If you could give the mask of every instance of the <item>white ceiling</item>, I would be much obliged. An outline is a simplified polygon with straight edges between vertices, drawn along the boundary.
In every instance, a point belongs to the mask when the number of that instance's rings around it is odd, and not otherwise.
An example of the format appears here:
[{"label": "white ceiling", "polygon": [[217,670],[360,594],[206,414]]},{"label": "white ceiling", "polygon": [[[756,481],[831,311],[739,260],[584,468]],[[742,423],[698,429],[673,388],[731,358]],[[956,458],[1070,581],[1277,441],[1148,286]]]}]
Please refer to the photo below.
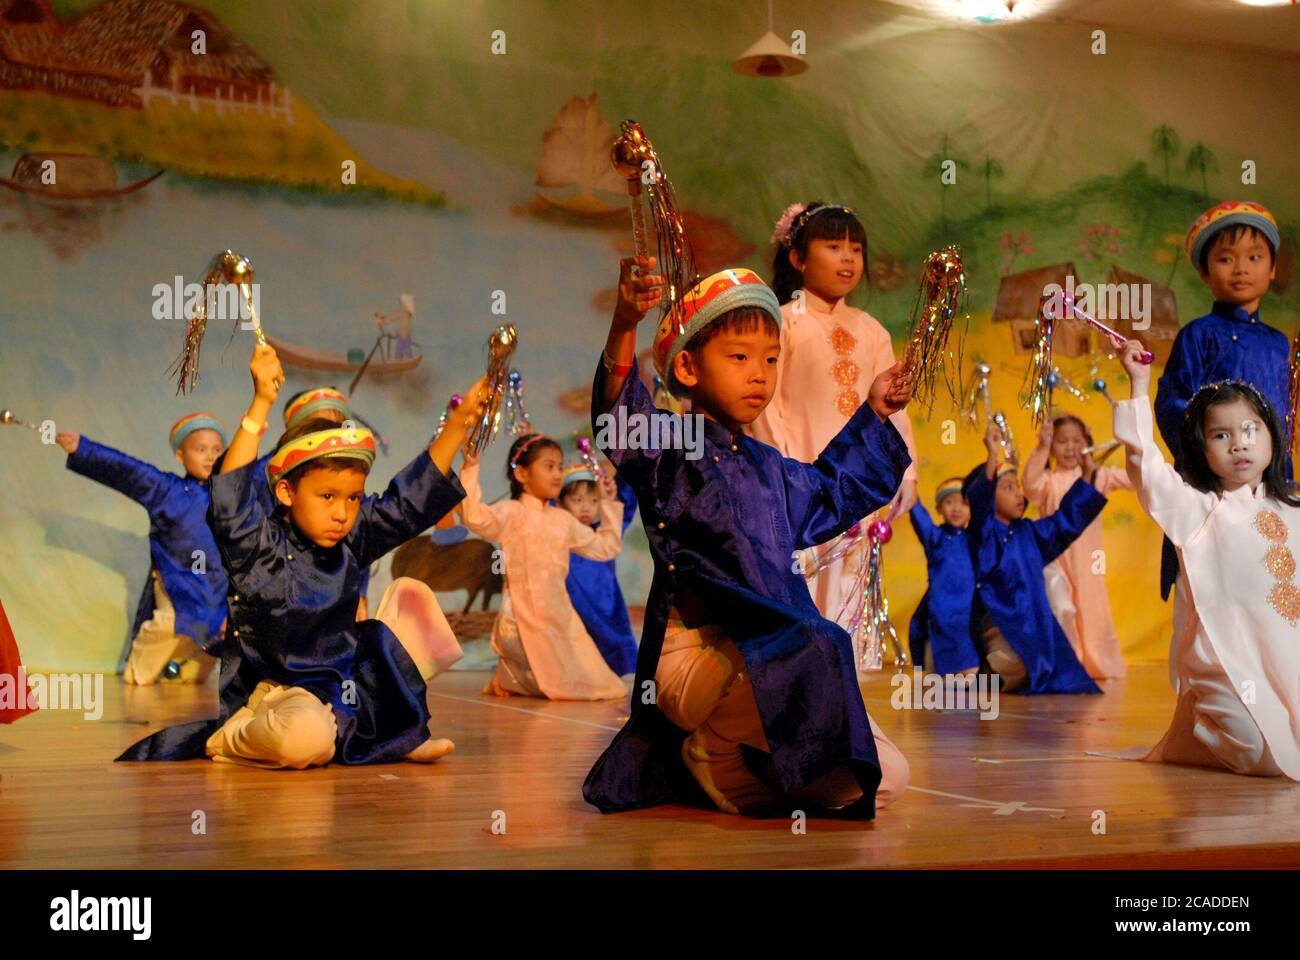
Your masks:
[{"label": "white ceiling", "polygon": [[[1048,20],[1069,21],[1110,29],[1127,29],[1149,35],[1296,53],[1300,55],[1300,5],[1293,3],[1272,7],[1251,6],[1236,0],[1018,0],[1011,20]],[[1005,10],[1005,0],[885,0],[895,5],[911,8],[940,18],[969,23],[976,28],[997,29],[997,25],[985,26],[972,22],[972,15],[987,7],[1000,12]]]}]

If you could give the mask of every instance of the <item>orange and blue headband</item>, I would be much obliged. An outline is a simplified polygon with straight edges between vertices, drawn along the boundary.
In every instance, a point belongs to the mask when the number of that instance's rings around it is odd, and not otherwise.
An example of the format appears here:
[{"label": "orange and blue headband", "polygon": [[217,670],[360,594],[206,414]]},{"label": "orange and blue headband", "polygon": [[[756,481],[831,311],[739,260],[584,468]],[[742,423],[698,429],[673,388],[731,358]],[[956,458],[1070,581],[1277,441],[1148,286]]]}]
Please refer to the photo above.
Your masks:
[{"label": "orange and blue headband", "polygon": [[169,434],[170,444],[173,451],[178,451],[186,438],[195,431],[203,429],[210,429],[216,431],[221,438],[223,447],[227,444],[227,437],[223,426],[211,415],[201,412],[195,412],[186,415],[176,422],[171,429]]},{"label": "orange and blue headband", "polygon": [[345,420],[352,416],[347,397],[339,390],[326,387],[306,391],[293,399],[285,408],[284,417],[286,428],[290,428],[326,410],[339,412]]},{"label": "orange and blue headband", "polygon": [[273,487],[279,479],[305,463],[317,459],[335,457],[346,457],[364,460],[368,465],[373,463],[376,453],[376,443],[372,432],[363,428],[346,427],[310,433],[289,442],[278,448],[266,465],[267,482]]}]

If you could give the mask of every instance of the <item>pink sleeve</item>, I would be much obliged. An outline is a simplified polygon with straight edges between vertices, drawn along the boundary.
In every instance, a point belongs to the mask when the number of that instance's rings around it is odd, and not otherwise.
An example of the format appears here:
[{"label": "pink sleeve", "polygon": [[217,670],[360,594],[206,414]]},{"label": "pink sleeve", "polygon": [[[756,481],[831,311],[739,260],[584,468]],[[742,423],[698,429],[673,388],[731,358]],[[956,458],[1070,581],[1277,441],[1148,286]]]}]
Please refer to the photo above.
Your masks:
[{"label": "pink sleeve", "polygon": [[[1046,467],[1034,471],[1030,471],[1027,464],[1022,480],[1026,497],[1041,511],[1045,509],[1048,498],[1050,483]],[[1099,487],[1099,492],[1103,493],[1107,492]]]},{"label": "pink sleeve", "polygon": [[1103,495],[1108,495],[1117,490],[1126,490],[1131,491],[1135,489],[1132,481],[1129,477],[1127,471],[1108,466],[1102,466],[1097,469],[1097,474],[1094,480],[1094,484]]}]

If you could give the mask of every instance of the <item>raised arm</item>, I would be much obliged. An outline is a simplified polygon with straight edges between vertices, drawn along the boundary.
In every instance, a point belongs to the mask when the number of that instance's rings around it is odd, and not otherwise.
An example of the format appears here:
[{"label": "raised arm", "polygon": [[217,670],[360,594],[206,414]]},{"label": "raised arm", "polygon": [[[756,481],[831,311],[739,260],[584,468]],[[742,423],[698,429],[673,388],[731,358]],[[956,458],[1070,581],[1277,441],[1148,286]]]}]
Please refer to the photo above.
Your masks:
[{"label": "raised arm", "polygon": [[600,525],[594,530],[566,512],[571,522],[567,526],[568,549],[592,560],[604,561],[615,558],[621,550],[624,506],[623,502],[615,497],[609,497],[602,489],[602,498],[600,502]]},{"label": "raised arm", "polygon": [[1100,513],[1106,503],[1106,498],[1091,484],[1078,478],[1064,496],[1057,510],[1048,517],[1028,521],[1033,532],[1045,562],[1050,562],[1066,550]]},{"label": "raised arm", "polygon": [[910,461],[905,443],[891,422],[881,419],[864,403],[813,464],[804,464],[789,458],[782,459],[790,525],[797,547],[804,548],[824,543],[891,501]]},{"label": "raised arm", "polygon": [[347,539],[359,563],[368,565],[432,526],[462,501],[466,492],[454,474],[448,475],[436,468],[427,450],[423,450],[410,464],[393,477],[383,494],[377,497],[366,497],[362,502],[355,525]]},{"label": "raised arm", "polygon": [[1154,416],[1148,397],[1149,370],[1136,359],[1142,344],[1130,339],[1120,355],[1132,383],[1132,398],[1117,403],[1114,412],[1114,434],[1126,447],[1128,472],[1144,509],[1163,530],[1175,546],[1180,546],[1201,528],[1218,499],[1212,494],[1196,490],[1187,484],[1162,455],[1155,441],[1153,424]]},{"label": "raised arm", "polygon": [[97,443],[80,435],[65,463],[67,469],[112,488],[148,509],[153,509],[164,497],[175,476],[114,449]]},{"label": "raised arm", "polygon": [[254,387],[254,395],[249,407],[226,452],[220,473],[225,474],[237,470],[257,460],[261,434],[265,431],[270,413],[284,379],[282,367],[274,349],[270,345],[256,344],[254,349],[249,368]]},{"label": "raised arm", "polygon": [[444,475],[449,474],[456,454],[463,446],[469,431],[483,411],[487,398],[487,382],[484,376],[471,387],[461,404],[448,418],[441,433],[430,442],[428,453],[433,463]]},{"label": "raised arm", "polygon": [[479,480],[479,462],[477,456],[466,456],[461,472],[461,481],[466,495],[457,509],[465,527],[483,539],[499,543],[509,512],[508,503],[494,504],[484,503]]},{"label": "raised arm", "polygon": [[913,529],[926,552],[929,553],[938,543],[941,536],[940,528],[933,521],[926,507],[919,503],[915,503],[911,508],[908,515]]},{"label": "raised arm", "polygon": [[623,258],[620,262],[618,297],[603,355],[603,365],[610,375],[604,379],[601,394],[593,394],[593,408],[598,406],[606,410],[613,406],[622,389],[627,376],[636,376],[636,328],[643,316],[662,300],[662,277],[650,273],[656,263],[656,257],[642,258]]},{"label": "raised arm", "polygon": [[1049,424],[1045,424],[1039,433],[1037,445],[1026,460],[1022,475],[1022,482],[1026,497],[1042,511],[1046,503],[1049,491],[1049,483],[1046,470],[1054,428]]}]

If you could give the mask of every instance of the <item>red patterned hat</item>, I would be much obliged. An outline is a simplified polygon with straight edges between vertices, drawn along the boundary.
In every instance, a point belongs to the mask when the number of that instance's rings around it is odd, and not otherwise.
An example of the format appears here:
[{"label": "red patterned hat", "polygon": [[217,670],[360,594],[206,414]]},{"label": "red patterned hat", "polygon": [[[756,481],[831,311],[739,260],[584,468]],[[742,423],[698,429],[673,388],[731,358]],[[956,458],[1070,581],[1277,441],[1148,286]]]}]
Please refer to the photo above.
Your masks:
[{"label": "red patterned hat", "polygon": [[1195,221],[1188,233],[1185,243],[1186,254],[1194,268],[1199,269],[1201,254],[1216,235],[1226,228],[1237,225],[1248,225],[1257,229],[1267,237],[1275,254],[1280,244],[1280,236],[1277,222],[1271,212],[1259,204],[1246,201],[1228,201],[1210,208]]},{"label": "red patterned hat", "polygon": [[376,445],[373,433],[367,429],[352,427],[344,427],[310,433],[289,442],[279,448],[267,463],[266,472],[268,483],[272,486],[282,477],[310,460],[329,457],[347,457],[363,460],[372,465],[376,454]]},{"label": "red patterned hat", "polygon": [[755,307],[766,311],[779,326],[781,322],[780,306],[774,293],[757,274],[747,268],[731,268],[716,273],[704,279],[684,294],[679,305],[664,317],[653,343],[652,354],[657,371],[673,396],[682,397],[687,393],[672,373],[672,364],[676,356],[694,336],[726,312],[742,307]]}]

